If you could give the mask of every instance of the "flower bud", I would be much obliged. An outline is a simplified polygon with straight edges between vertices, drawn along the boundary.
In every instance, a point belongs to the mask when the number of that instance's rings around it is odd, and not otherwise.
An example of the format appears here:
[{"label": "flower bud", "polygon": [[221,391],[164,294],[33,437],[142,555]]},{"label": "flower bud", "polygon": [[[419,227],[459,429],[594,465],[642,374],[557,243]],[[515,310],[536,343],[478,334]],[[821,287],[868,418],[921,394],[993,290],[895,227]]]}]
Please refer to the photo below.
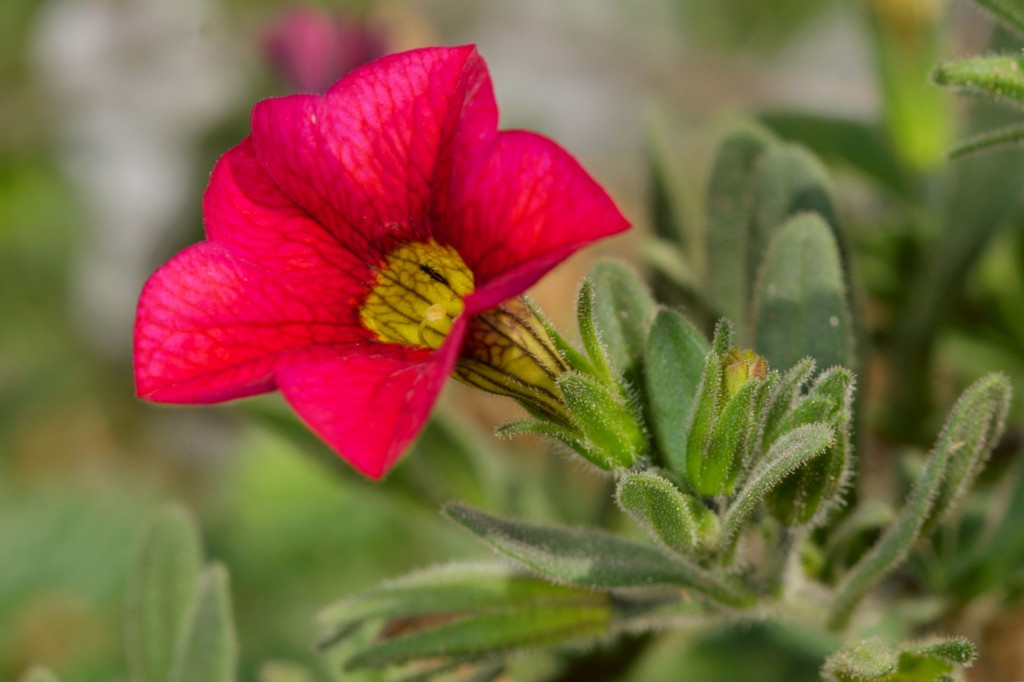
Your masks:
[{"label": "flower bud", "polygon": [[821,423],[830,425],[836,433],[835,440],[825,453],[799,469],[784,480],[768,496],[766,500],[769,511],[780,522],[791,527],[810,522],[820,510],[832,504],[846,474],[849,458],[849,424],[851,417],[853,386],[853,376],[847,369],[836,367],[825,372],[816,381],[809,394],[800,401],[783,420],[779,435],[806,424]]},{"label": "flower bud", "polygon": [[751,434],[757,421],[757,399],[767,374],[767,364],[764,358],[749,350],[742,350],[734,347],[720,356],[713,350],[708,354],[697,404],[694,409],[687,444],[686,469],[691,482],[699,493],[707,497],[731,493],[750,444]]},{"label": "flower bud", "polygon": [[571,425],[558,384],[559,379],[569,368],[555,347],[540,320],[521,296],[475,316],[469,320],[462,350],[453,373],[454,377],[463,383],[491,393],[512,397],[533,413],[565,425]]},{"label": "flower bud", "polygon": [[767,373],[767,364],[764,358],[749,349],[742,350],[734,346],[722,359],[722,364],[724,380],[725,396],[726,400],[732,399],[749,380],[761,380]]}]

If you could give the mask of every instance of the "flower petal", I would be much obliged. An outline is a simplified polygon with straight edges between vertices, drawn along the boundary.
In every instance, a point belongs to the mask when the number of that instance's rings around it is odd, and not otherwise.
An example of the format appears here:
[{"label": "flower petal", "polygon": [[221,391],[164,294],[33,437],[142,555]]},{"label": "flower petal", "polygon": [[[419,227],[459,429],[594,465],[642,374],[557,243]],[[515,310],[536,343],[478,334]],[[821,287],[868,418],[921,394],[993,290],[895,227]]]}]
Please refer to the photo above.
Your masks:
[{"label": "flower petal", "polygon": [[315,433],[363,474],[375,479],[382,477],[398,460],[426,421],[444,382],[454,366],[465,330],[464,318],[460,318],[443,346],[435,352],[397,344],[373,343],[338,358],[284,368],[278,373],[278,385],[285,398]]},{"label": "flower petal", "polygon": [[556,264],[580,248],[596,240],[625,230],[630,226],[608,195],[566,151],[547,138],[524,131],[501,132],[486,152],[468,156],[456,165],[448,195],[438,198],[440,240],[455,247],[477,278],[477,290],[468,303],[472,313],[484,310],[525,290]]},{"label": "flower petal", "polygon": [[494,134],[497,115],[489,74],[473,46],[456,48],[427,48],[388,56],[351,72],[323,96],[300,95],[262,101],[252,111],[252,136],[258,157],[283,191],[360,255],[380,258],[397,243],[431,237],[431,189],[439,168],[451,156],[454,139]]},{"label": "flower petal", "polygon": [[[249,137],[223,155],[216,164],[204,197],[203,210],[207,239],[222,245],[235,256],[280,275],[303,279],[313,295],[327,296],[325,303],[336,307],[340,314],[357,307],[373,282],[375,276],[366,262],[354,254],[330,232],[284,194],[257,159]],[[345,299],[337,299],[342,292]]]},{"label": "flower petal", "polygon": [[[215,402],[271,390],[275,385],[273,373],[285,365],[336,356],[345,349],[337,346],[366,340],[370,334],[353,317],[353,311],[338,306],[344,294],[329,294],[329,267],[319,268],[317,277],[306,278],[303,272],[282,274],[257,266],[230,253],[224,245],[204,241],[180,252],[151,277],[140,295],[135,328],[135,378],[139,396],[160,402]],[[344,280],[339,276],[338,287],[344,289]]]}]

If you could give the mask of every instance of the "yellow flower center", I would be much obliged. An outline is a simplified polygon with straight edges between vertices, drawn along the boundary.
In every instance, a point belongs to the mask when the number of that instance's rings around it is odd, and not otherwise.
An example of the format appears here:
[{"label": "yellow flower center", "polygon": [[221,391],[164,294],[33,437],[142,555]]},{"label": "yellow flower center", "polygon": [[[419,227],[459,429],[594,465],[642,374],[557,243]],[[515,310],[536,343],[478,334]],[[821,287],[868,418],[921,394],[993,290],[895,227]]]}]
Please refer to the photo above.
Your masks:
[{"label": "yellow flower center", "polygon": [[435,349],[441,346],[456,319],[464,310],[463,298],[474,291],[474,276],[455,249],[431,241],[404,244],[387,255],[385,265],[377,271],[377,280],[360,310],[360,319],[365,327],[376,334],[380,341],[425,347]]}]

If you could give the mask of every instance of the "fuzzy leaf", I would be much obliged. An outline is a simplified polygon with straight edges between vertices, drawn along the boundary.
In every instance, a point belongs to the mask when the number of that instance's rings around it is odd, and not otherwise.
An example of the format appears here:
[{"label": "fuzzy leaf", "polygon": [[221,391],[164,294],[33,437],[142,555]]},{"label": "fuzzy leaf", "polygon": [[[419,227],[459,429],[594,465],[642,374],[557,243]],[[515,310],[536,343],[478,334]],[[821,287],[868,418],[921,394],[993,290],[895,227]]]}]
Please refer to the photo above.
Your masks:
[{"label": "fuzzy leaf", "polygon": [[712,338],[711,349],[718,355],[720,360],[734,345],[734,338],[735,334],[733,322],[727,318],[722,318],[716,323]]},{"label": "fuzzy leaf", "polygon": [[962,665],[969,665],[975,654],[974,646],[964,638],[934,638],[918,642],[902,643],[895,649],[878,638],[870,638],[851,645],[829,656],[822,669],[824,679],[846,682],[876,681],[881,682],[935,682]]},{"label": "fuzzy leaf", "polygon": [[575,423],[586,437],[589,452],[586,458],[602,469],[629,468],[644,452],[646,445],[645,435],[633,412],[618,395],[611,393],[618,388],[601,384],[593,378],[573,373],[566,373],[559,380],[558,385],[564,399],[566,408]]},{"label": "fuzzy leaf", "polygon": [[1024,35],[1024,6],[1017,0],[975,0],[976,3],[990,12],[1003,22],[1006,27],[1016,31],[1017,34]]},{"label": "fuzzy leaf", "polygon": [[702,464],[713,435],[722,391],[720,356],[712,350],[708,352],[704,364],[701,382],[698,387],[696,405],[692,407],[686,430],[686,452],[683,472],[687,475],[690,484],[696,487],[701,477]]},{"label": "fuzzy leaf", "polygon": [[183,634],[190,608],[194,600],[201,569],[201,552],[199,532],[193,519],[186,510],[178,506],[164,507],[147,530],[135,559],[128,587],[125,637],[127,660],[133,682],[167,682],[172,666],[175,649]]},{"label": "fuzzy leaf", "polygon": [[779,111],[759,115],[759,120],[782,138],[800,143],[811,149],[829,163],[838,162],[858,170],[890,190],[902,195],[910,196],[912,189],[911,182],[899,159],[895,155],[885,132],[879,125],[858,120],[797,111]]},{"label": "fuzzy leaf", "polygon": [[696,397],[709,344],[696,328],[682,316],[670,310],[660,310],[656,317],[647,341],[645,364],[645,381],[651,429],[666,463],[681,473],[684,469],[686,446],[686,428]]},{"label": "fuzzy leaf", "polygon": [[876,680],[886,680],[898,671],[898,656],[887,643],[878,638],[871,638],[846,647],[828,657],[823,665],[822,672],[823,678],[837,682],[866,682]]},{"label": "fuzzy leaf", "polygon": [[780,426],[783,419],[787,417],[803,393],[803,388],[814,371],[815,364],[812,358],[804,358],[784,374],[776,385],[767,399],[762,428],[764,445],[770,446],[772,439],[772,435],[779,435],[782,431]]},{"label": "fuzzy leaf", "polygon": [[950,148],[948,155],[951,159],[959,159],[977,152],[988,151],[1000,147],[1024,143],[1024,125],[1012,125],[974,135],[957,143]]},{"label": "fuzzy leaf", "polygon": [[772,366],[790,367],[809,355],[821,366],[843,365],[850,368],[853,363],[851,323],[839,253],[831,231],[819,216],[804,213],[793,218],[781,228],[769,247],[754,296],[755,346]]},{"label": "fuzzy leaf", "polygon": [[976,57],[943,63],[936,67],[932,75],[935,82],[939,84],[953,87],[960,91],[1018,103],[1024,103],[1024,57],[1003,55],[998,56]]},{"label": "fuzzy leaf", "polygon": [[387,623],[379,634],[364,641],[359,638],[347,661],[347,668],[378,667],[424,658],[454,657],[457,662],[503,651],[550,646],[593,638],[606,634],[612,613],[611,601],[607,595],[589,590],[555,585],[504,564],[480,563],[449,565],[427,569],[386,583],[328,607],[319,617],[325,637],[320,649],[332,647],[355,634],[364,623]]},{"label": "fuzzy leaf", "polygon": [[1002,434],[1007,413],[1009,409],[1012,389],[1006,377],[999,374],[992,374],[976,382],[965,393],[953,411],[962,410],[962,415],[954,422],[949,422],[949,428],[956,433],[957,440],[950,444],[951,451],[935,503],[923,531],[928,533],[949,513],[972,486]]},{"label": "fuzzy leaf", "polygon": [[515,608],[563,606],[596,607],[607,606],[607,596],[587,590],[551,584],[519,569],[495,561],[452,564],[429,568],[392,580],[328,606],[317,617],[327,638],[331,640],[344,635],[351,627],[372,619],[414,619],[421,616],[481,613]]},{"label": "fuzzy leaf", "polygon": [[749,298],[759,257],[752,249],[753,216],[755,203],[754,190],[760,160],[774,140],[769,134],[756,127],[744,127],[729,133],[719,144],[709,184],[707,201],[706,258],[706,296],[713,313],[733,319],[740,327],[740,336],[745,336]]},{"label": "fuzzy leaf", "polygon": [[962,665],[972,662],[977,653],[974,646],[968,639],[961,637],[951,637],[947,638],[937,638],[911,644],[904,649],[904,653],[923,658],[932,658],[953,664]]},{"label": "fuzzy leaf", "polygon": [[657,311],[657,306],[646,284],[635,269],[622,262],[607,260],[598,262],[590,269],[588,276],[594,287],[594,313],[597,330],[613,369],[622,373],[628,381],[635,383],[638,378],[648,334]]},{"label": "fuzzy leaf", "polygon": [[722,544],[726,556],[730,555],[735,542],[744,524],[767,494],[795,471],[823,453],[834,440],[833,430],[824,424],[809,424],[797,428],[785,434],[774,443],[761,464],[747,479],[724,515],[722,535]]},{"label": "fuzzy leaf", "polygon": [[[830,627],[837,630],[845,625],[859,600],[882,578],[901,564],[929,521],[936,521],[948,510],[971,482],[1001,434],[1010,394],[1009,384],[1004,376],[993,374],[981,378],[968,388],[954,406],[921,475],[915,482],[899,515],[874,546],[844,577],[837,588],[829,620]],[[971,473],[967,482],[956,480],[949,474],[954,471]]]},{"label": "fuzzy leaf", "polygon": [[819,160],[804,147],[794,144],[781,144],[771,149],[761,162],[755,196],[754,232],[751,247],[754,256],[752,276],[759,277],[759,264],[775,235],[790,219],[802,213],[816,213],[831,229],[836,230],[837,222],[831,194],[831,184],[826,170]]},{"label": "fuzzy leaf", "polygon": [[449,657],[474,659],[492,654],[531,648],[550,647],[593,640],[607,634],[610,620],[610,607],[598,606],[556,606],[517,608],[508,612],[482,613],[457,618],[401,636],[375,642],[349,659],[346,667],[350,670],[371,667],[380,667],[426,658]]},{"label": "fuzzy leaf", "polygon": [[773,516],[785,525],[792,526],[808,523],[821,508],[828,509],[833,506],[828,503],[845,476],[850,454],[849,423],[852,417],[852,398],[853,376],[846,368],[835,367],[820,375],[809,396],[790,413],[783,431],[801,424],[820,422],[831,424],[835,433],[835,441],[825,454],[794,473],[773,490],[767,501]]},{"label": "fuzzy leaf", "polygon": [[233,682],[236,678],[237,656],[237,639],[231,610],[228,574],[223,566],[215,564],[204,570],[199,582],[199,589],[184,637],[180,640],[169,679],[172,682],[193,682],[199,680],[206,682]]},{"label": "fuzzy leaf", "polygon": [[595,529],[576,529],[558,526],[527,523],[493,516],[457,503],[452,503],[442,509],[446,516],[468,529],[498,551],[552,580],[570,585],[599,589],[669,585],[687,586],[717,601],[730,604],[747,604],[750,598],[726,578],[712,575],[682,558],[670,559],[656,549],[626,540]]},{"label": "fuzzy leaf", "polygon": [[654,540],[676,552],[687,555],[700,548],[712,545],[717,540],[718,518],[696,498],[681,492],[668,480],[650,471],[626,473],[619,481],[616,492],[616,498],[619,504],[635,521],[649,532]]},{"label": "fuzzy leaf", "polygon": [[731,398],[722,411],[714,426],[714,431],[707,448],[699,463],[699,474],[694,478],[695,467],[688,468],[692,483],[702,495],[711,496],[731,493],[738,475],[740,462],[747,460],[745,450],[756,415],[753,409],[761,386],[760,381],[750,380]]}]

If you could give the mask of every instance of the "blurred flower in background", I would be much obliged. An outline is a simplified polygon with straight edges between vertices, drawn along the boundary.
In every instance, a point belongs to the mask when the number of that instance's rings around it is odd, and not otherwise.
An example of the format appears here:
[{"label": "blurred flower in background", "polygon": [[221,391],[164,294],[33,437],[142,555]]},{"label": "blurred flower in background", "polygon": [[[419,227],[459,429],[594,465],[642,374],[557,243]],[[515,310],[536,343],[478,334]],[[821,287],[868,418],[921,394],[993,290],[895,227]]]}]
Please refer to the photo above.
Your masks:
[{"label": "blurred flower in background", "polygon": [[354,68],[388,53],[388,42],[379,27],[370,26],[369,22],[353,14],[329,13],[323,10],[309,7],[299,7],[285,12],[271,26],[264,41],[264,49],[272,65],[295,91],[321,93],[339,78]]}]

